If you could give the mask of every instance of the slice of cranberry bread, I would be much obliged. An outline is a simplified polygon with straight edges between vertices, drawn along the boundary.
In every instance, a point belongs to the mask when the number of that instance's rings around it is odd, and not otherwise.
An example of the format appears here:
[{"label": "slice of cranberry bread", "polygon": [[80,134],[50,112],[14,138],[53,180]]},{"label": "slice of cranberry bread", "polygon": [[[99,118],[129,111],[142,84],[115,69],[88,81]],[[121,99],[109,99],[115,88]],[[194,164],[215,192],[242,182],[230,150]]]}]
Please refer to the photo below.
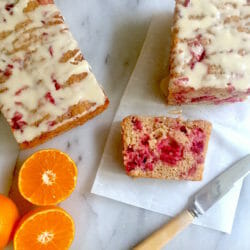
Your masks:
[{"label": "slice of cranberry bread", "polygon": [[250,15],[250,4],[249,0],[241,0],[237,1],[231,0],[226,1],[216,0],[212,1],[204,0],[176,0],[176,4],[172,40],[172,47],[170,59],[170,76],[168,92],[168,102],[171,104],[196,103],[211,103],[218,104],[228,102],[244,101],[250,93]]},{"label": "slice of cranberry bread", "polygon": [[123,159],[126,171],[129,176],[138,177],[159,178],[173,180],[187,180],[198,181],[202,179],[205,159],[210,135],[212,127],[211,123],[202,120],[190,121],[184,121],[178,118],[158,117],[128,116],[122,121]]}]

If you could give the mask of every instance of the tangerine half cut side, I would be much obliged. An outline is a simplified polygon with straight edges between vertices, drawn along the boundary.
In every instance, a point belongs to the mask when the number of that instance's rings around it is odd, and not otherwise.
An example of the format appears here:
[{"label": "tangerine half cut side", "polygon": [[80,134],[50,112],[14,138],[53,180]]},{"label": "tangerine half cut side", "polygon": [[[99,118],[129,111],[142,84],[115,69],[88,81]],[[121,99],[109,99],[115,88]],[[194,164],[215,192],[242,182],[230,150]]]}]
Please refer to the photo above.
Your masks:
[{"label": "tangerine half cut side", "polygon": [[75,228],[73,220],[69,214],[61,208],[53,206],[50,207],[44,207],[38,208],[30,212],[23,217],[18,225],[15,233],[13,242],[14,244],[14,250],[28,250],[32,249],[37,250],[68,250],[74,238]]},{"label": "tangerine half cut side", "polygon": [[76,185],[77,175],[77,168],[73,160],[66,154],[58,150],[54,149],[45,149],[37,152],[30,156],[23,164],[20,170],[18,178],[18,188],[22,196],[31,203],[38,206],[42,206],[55,205],[66,199],[73,191]]}]

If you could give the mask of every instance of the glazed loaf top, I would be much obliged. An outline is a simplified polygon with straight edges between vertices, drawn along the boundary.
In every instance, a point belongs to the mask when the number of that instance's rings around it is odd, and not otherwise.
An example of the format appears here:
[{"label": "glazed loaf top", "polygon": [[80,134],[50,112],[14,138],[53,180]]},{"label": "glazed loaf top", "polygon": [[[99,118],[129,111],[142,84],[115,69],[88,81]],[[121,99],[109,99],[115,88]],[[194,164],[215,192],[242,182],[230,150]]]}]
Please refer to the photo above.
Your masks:
[{"label": "glazed loaf top", "polygon": [[15,1],[5,0],[0,0],[0,107],[2,112],[7,120],[11,125],[14,135],[19,143],[32,140],[44,132],[52,130],[66,122],[77,117],[74,115],[63,116],[68,112],[69,108],[80,103],[84,103],[87,108],[83,113],[76,115],[82,115],[94,110],[105,103],[105,95],[99,86],[92,72],[88,63],[83,57],[76,42],[69,31],[60,13],[55,4],[41,4],[36,0],[19,0]]},{"label": "glazed loaf top", "polygon": [[250,2],[246,0],[176,0],[176,6],[175,21],[173,29],[175,39],[172,54],[172,64],[171,69],[174,73],[174,78],[170,80],[177,84],[186,85],[195,89],[204,87],[226,88],[229,86],[237,90],[246,92],[250,90]]}]

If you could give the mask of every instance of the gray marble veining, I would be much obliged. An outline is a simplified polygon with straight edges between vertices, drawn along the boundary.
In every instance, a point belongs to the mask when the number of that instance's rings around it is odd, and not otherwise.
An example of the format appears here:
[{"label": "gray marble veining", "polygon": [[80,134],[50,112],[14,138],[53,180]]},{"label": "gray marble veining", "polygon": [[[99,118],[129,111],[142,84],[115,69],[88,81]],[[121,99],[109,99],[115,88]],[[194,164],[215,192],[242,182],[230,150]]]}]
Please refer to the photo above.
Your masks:
[{"label": "gray marble veining", "polygon": [[[40,148],[58,148],[68,153],[77,163],[79,171],[77,188],[70,198],[61,205],[75,218],[76,228],[76,237],[71,248],[73,250],[121,250],[129,249],[168,220],[168,217],[90,194],[89,192],[94,179],[110,126],[124,89],[135,64],[145,37],[151,16],[164,10],[168,4],[173,4],[173,1],[153,0],[155,1],[141,0],[56,0],[81,48],[85,56],[90,63],[98,79],[102,83],[111,102],[109,109],[104,113],[82,126],[68,132],[39,147]],[[232,234],[228,235],[197,226],[192,225],[167,245],[165,249],[174,250],[250,250],[249,224],[250,220],[250,180],[248,176],[243,186]],[[19,162],[38,149],[38,148],[21,152]],[[6,144],[12,139],[1,136]],[[92,154],[90,149],[94,149],[96,153]],[[11,141],[14,149],[15,144]]]}]

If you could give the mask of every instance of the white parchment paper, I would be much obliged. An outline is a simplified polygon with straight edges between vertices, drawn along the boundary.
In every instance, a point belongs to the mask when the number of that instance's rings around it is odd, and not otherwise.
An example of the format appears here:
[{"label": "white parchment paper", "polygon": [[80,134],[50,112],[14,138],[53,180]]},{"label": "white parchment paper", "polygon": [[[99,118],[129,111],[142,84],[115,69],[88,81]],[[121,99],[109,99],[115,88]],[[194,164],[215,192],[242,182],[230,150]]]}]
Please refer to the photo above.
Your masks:
[{"label": "white parchment paper", "polygon": [[[92,188],[93,193],[139,207],[167,215],[173,216],[180,212],[186,205],[191,196],[212,179],[228,167],[245,155],[250,152],[250,102],[220,105],[187,105],[179,107],[167,106],[159,86],[160,79],[166,74],[167,63],[170,45],[170,31],[172,16],[166,15],[154,17],[151,24],[139,59],[124,94],[114,119],[94,184]],[[193,119],[205,119],[213,122],[213,130],[210,142],[205,166],[204,179],[200,182],[178,181],[172,181],[148,179],[133,179],[127,176],[123,168],[121,151],[122,151],[120,128],[120,122],[126,116],[131,114],[154,115],[171,115],[171,110],[181,110],[184,118]],[[241,183],[238,183],[225,197],[214,206],[203,216],[194,221],[194,223],[203,226],[229,233],[231,232],[241,187]]]}]

